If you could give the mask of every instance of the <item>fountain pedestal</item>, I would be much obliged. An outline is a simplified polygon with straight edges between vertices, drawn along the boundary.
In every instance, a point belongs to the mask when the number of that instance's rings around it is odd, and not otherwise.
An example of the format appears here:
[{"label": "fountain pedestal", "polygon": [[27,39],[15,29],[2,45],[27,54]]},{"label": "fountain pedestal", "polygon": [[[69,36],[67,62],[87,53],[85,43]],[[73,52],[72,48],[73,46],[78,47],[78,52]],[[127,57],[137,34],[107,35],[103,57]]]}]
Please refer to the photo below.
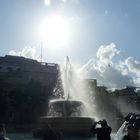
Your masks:
[{"label": "fountain pedestal", "polygon": [[49,107],[50,109],[47,116],[41,117],[39,121],[39,125],[38,128],[34,129],[33,133],[34,137],[42,137],[51,129],[56,133],[60,133],[74,135],[88,135],[90,134],[90,130],[92,126],[95,122],[94,118],[90,117],[87,116],[86,111],[84,105],[81,101],[71,100],[53,100],[55,101],[50,101]]}]

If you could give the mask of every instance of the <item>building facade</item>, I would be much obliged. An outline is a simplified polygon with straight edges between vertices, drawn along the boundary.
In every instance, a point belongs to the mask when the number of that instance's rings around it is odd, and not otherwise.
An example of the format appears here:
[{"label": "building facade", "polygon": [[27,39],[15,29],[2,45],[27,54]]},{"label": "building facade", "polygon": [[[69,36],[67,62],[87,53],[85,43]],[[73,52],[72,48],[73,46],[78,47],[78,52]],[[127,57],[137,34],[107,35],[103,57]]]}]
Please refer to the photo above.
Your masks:
[{"label": "building facade", "polygon": [[52,86],[51,87],[55,86],[57,77],[58,75],[59,68],[58,64],[50,63],[43,63],[43,64],[35,60],[29,59],[22,57],[6,55],[5,57],[0,57],[0,88],[3,88],[4,91],[7,92],[12,90],[18,86],[22,86],[23,87],[27,85],[30,81],[38,81],[44,86],[48,87]]}]

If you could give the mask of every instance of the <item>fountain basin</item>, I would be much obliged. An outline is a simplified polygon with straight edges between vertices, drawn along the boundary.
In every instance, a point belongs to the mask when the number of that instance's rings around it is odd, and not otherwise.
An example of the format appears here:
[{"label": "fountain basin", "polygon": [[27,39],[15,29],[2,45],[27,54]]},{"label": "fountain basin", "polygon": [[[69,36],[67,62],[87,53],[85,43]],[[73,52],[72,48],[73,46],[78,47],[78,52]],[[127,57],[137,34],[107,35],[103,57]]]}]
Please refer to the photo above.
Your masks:
[{"label": "fountain basin", "polygon": [[90,134],[90,130],[92,126],[95,122],[94,118],[86,116],[85,117],[85,112],[86,112],[84,104],[80,101],[72,100],[57,100],[53,101],[50,101],[49,108],[50,106],[50,109],[48,113],[48,116],[44,116],[40,118],[39,122],[39,126],[35,129],[33,131],[33,136],[37,138],[41,138],[42,137],[51,129],[56,133],[60,133],[74,135],[88,135]]}]

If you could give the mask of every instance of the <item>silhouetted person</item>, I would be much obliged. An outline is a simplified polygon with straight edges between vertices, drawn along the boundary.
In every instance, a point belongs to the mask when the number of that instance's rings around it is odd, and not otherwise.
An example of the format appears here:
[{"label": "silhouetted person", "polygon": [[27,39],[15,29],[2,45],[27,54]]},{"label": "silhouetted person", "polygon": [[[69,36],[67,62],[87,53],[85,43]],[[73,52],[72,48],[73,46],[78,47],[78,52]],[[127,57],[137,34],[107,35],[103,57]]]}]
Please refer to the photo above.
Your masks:
[{"label": "silhouetted person", "polygon": [[[106,120],[101,120],[103,121],[100,121],[97,123],[91,128],[91,131],[93,134],[97,134],[97,140],[111,140],[111,135],[110,137],[112,129],[110,126],[109,127]],[[100,124],[101,126],[101,128],[96,128],[96,125],[95,127],[96,124]]]},{"label": "silhouetted person", "polygon": [[6,136],[6,132],[5,128],[3,124],[0,124],[0,140],[9,140]]},{"label": "silhouetted person", "polygon": [[127,132],[127,136],[126,134],[123,138],[123,140],[140,140],[140,114],[130,113],[125,117],[125,121],[127,122],[126,124]]},{"label": "silhouetted person", "polygon": [[123,137],[123,140],[139,140],[139,130],[134,127],[135,126],[129,125],[127,128],[127,132],[128,134]]}]

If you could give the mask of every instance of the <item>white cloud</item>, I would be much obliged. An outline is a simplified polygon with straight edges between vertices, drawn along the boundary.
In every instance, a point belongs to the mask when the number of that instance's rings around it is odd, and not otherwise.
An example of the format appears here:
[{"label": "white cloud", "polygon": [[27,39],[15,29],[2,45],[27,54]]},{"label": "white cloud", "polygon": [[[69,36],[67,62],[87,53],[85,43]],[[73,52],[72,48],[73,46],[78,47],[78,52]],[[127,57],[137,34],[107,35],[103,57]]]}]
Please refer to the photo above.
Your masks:
[{"label": "white cloud", "polygon": [[126,65],[124,61],[120,61],[116,66],[119,71],[122,71],[120,72],[124,75],[128,75],[129,73],[128,67]]},{"label": "white cloud", "polygon": [[34,59],[40,61],[41,61],[41,59],[39,55],[37,54],[36,47],[27,46],[25,47],[20,51],[16,52],[17,51],[11,50],[9,53],[9,55],[20,56],[22,56],[28,58]]},{"label": "white cloud", "polygon": [[100,47],[97,52],[96,57],[97,55],[97,59],[100,59],[98,60],[106,64],[111,64],[112,62],[112,58],[117,54],[119,54],[119,52],[116,48],[116,45],[113,43],[109,44],[111,45],[104,46],[100,46]]},{"label": "white cloud", "polygon": [[9,53],[9,55],[13,55],[14,56],[18,54],[13,50],[12,49]]},{"label": "white cloud", "polygon": [[137,59],[136,61],[133,57],[128,57],[124,62],[124,64],[128,69],[131,74],[132,72],[133,78],[133,80],[136,86],[140,86],[140,63]]},{"label": "white cloud", "polygon": [[127,65],[130,72],[133,72],[140,76],[140,63],[132,57],[128,57],[125,61],[126,66]]},{"label": "white cloud", "polygon": [[82,72],[86,78],[90,78],[97,79],[99,85],[103,85],[108,87],[111,88],[123,88],[127,86],[128,85],[134,85],[134,81],[135,82],[132,77],[128,74],[128,69],[125,63],[124,62],[116,63],[113,62],[113,57],[114,57],[120,53],[121,52],[117,49],[115,44],[114,43],[110,43],[112,44],[105,46],[101,46],[98,50],[96,54],[96,58],[95,59],[91,59],[87,64],[83,66],[80,70]]}]

